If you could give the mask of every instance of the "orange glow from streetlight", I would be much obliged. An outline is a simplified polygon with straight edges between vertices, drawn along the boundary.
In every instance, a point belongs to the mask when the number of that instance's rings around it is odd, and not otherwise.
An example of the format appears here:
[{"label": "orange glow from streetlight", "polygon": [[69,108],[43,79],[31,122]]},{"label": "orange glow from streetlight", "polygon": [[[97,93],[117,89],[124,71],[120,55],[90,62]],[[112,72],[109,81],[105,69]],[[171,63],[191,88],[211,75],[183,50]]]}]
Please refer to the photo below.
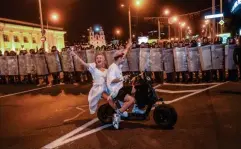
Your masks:
[{"label": "orange glow from streetlight", "polygon": [[209,24],[209,20],[205,20],[205,24]]},{"label": "orange glow from streetlight", "polygon": [[121,32],[118,28],[116,31],[117,36],[118,34],[119,36]]},{"label": "orange glow from streetlight", "polygon": [[179,23],[182,28],[185,27],[186,23],[184,22],[180,23]]},{"label": "orange glow from streetlight", "polygon": [[122,9],[124,7],[126,6],[123,4],[121,4]]},{"label": "orange glow from streetlight", "polygon": [[172,22],[177,22],[178,20],[178,19],[175,15],[172,20],[174,21]]},{"label": "orange glow from streetlight", "polygon": [[170,11],[167,9],[164,10],[164,15],[166,15],[166,16],[170,14]]},{"label": "orange glow from streetlight", "polygon": [[53,13],[52,15],[51,13],[51,20],[56,21],[60,20],[59,19],[59,15],[57,13]]},{"label": "orange glow from streetlight", "polygon": [[136,5],[139,6],[140,6],[141,3],[140,0],[136,0]]}]

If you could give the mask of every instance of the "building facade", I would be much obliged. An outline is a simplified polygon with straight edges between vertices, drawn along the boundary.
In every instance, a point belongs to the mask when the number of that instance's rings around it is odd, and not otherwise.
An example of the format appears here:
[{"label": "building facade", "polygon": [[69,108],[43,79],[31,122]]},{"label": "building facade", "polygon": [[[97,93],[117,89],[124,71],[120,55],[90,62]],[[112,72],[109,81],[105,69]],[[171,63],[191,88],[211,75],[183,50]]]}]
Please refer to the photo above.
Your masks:
[{"label": "building facade", "polygon": [[[14,51],[19,52],[19,50],[24,49],[28,50],[31,49],[37,49],[41,48],[42,44],[41,37],[42,37],[40,25],[27,22],[20,21],[7,19],[3,18],[0,18],[0,50],[5,51],[9,51],[13,50]],[[50,27],[47,28],[49,29],[45,29],[46,33],[45,35],[46,37],[45,47],[46,51],[49,51],[52,46],[56,46],[59,50],[65,46],[64,34],[66,33],[62,28]]]},{"label": "building facade", "polygon": [[106,46],[106,42],[104,32],[102,28],[101,27],[99,32],[95,34],[93,29],[91,27],[89,30],[89,44],[94,46],[95,48],[97,47]]}]

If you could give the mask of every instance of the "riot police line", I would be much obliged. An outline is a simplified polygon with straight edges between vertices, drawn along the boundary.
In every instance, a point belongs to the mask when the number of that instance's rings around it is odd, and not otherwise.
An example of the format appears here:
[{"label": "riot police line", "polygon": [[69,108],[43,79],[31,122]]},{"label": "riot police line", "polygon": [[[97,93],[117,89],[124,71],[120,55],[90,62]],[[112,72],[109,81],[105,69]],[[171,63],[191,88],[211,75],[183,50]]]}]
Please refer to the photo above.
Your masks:
[{"label": "riot police line", "polygon": [[[137,73],[144,71],[152,72],[151,73],[156,82],[161,83],[165,80],[168,82],[199,82],[203,81],[206,82],[215,81],[234,80],[237,78],[238,72],[233,60],[233,52],[236,44],[229,44],[225,45],[218,43],[216,43],[211,45],[205,44],[199,47],[195,44],[191,46],[179,45],[172,47],[168,44],[164,47],[161,47],[157,44],[151,47],[143,45],[137,48],[134,44],[132,49],[128,52],[127,57],[123,65],[122,70],[124,74]],[[52,84],[57,84],[61,82],[61,80],[66,83],[83,82],[91,82],[91,76],[81,64],[78,60],[71,56],[71,52],[72,50],[82,59],[88,63],[91,63],[95,61],[95,56],[96,50],[92,49],[81,50],[81,48],[65,48],[60,52],[58,52],[55,46],[52,50],[49,54],[40,49],[36,54],[34,50],[30,50],[30,53],[22,51],[17,55],[13,52],[5,52],[4,55],[0,56],[0,84],[13,83],[39,83],[39,79],[42,79],[47,85],[49,82],[49,75],[52,75],[53,80]],[[105,54],[108,67],[113,63],[113,55],[116,50],[105,50]],[[59,77],[61,73],[63,73],[63,77]]]}]

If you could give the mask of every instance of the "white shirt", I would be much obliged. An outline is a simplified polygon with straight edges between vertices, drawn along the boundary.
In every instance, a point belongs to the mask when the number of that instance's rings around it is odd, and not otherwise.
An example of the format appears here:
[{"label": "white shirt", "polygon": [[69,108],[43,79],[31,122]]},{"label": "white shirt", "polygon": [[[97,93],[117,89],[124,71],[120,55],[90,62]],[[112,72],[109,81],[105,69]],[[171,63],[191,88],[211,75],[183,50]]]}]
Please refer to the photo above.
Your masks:
[{"label": "white shirt", "polygon": [[93,80],[93,85],[103,85],[107,82],[106,81],[107,70],[103,71],[102,71],[97,68],[96,69],[96,64],[94,63],[88,63],[89,66],[88,69],[92,76]]},{"label": "white shirt", "polygon": [[122,68],[121,64],[119,67],[117,64],[113,63],[109,66],[107,73],[107,88],[109,89],[110,93],[114,93],[113,92],[117,95],[117,94],[119,91],[123,86],[123,81],[117,83],[113,83],[111,82],[115,79],[119,79],[123,78],[122,71],[121,66]]}]

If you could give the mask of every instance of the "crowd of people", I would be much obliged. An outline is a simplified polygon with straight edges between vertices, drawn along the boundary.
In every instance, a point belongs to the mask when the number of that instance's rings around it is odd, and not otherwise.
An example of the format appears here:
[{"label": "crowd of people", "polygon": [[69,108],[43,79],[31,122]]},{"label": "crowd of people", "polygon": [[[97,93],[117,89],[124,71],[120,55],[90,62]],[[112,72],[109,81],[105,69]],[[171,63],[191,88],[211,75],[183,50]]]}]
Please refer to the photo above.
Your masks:
[{"label": "crowd of people", "polygon": [[[152,77],[156,82],[161,83],[165,81],[170,82],[182,82],[186,83],[191,82],[198,82],[223,81],[228,80],[233,81],[238,80],[238,70],[240,71],[241,67],[241,44],[240,37],[236,39],[234,38],[228,38],[226,45],[236,45],[233,54],[233,60],[237,67],[237,69],[229,70],[224,68],[225,64],[223,64],[223,69],[217,70],[212,70],[206,71],[202,70],[195,72],[187,72],[189,71],[182,72],[178,72],[164,73],[165,69],[159,72],[152,72]],[[51,73],[50,71],[47,75],[30,74],[22,76],[20,75],[4,75],[0,72],[0,83],[3,84],[23,83],[24,84],[28,83],[33,84],[39,84],[39,80],[42,79],[45,85],[50,83],[50,78],[52,78],[51,84],[68,83],[82,83],[91,82],[91,75],[86,69],[82,69],[85,71],[81,71],[66,72],[62,71]],[[207,38],[203,38],[201,42],[194,40],[187,40],[178,42],[176,41],[160,43],[154,43],[150,44],[146,43],[143,43],[139,45],[134,42],[131,49],[142,48],[148,48],[173,49],[177,47],[197,47],[215,44],[222,44],[222,38],[219,37],[215,39],[213,43]],[[43,55],[48,53],[42,48],[38,50],[30,49],[29,51],[25,50],[21,50],[18,55],[15,51],[5,51],[2,55],[2,51],[0,51],[0,56],[6,56],[29,55],[37,55],[35,54]],[[94,48],[92,46],[88,47],[83,47],[80,45],[68,47],[62,49],[59,52],[55,46],[52,46],[51,53],[57,53],[61,62],[61,53],[68,51],[81,51],[90,50]],[[96,48],[95,51],[100,52],[110,51],[114,49],[117,50],[123,50],[126,45],[121,43],[120,45],[116,45],[104,46]],[[123,74],[134,73],[140,73],[136,72],[128,71]],[[89,62],[86,58],[82,59],[86,62]],[[61,65],[64,64],[60,62]]]}]

